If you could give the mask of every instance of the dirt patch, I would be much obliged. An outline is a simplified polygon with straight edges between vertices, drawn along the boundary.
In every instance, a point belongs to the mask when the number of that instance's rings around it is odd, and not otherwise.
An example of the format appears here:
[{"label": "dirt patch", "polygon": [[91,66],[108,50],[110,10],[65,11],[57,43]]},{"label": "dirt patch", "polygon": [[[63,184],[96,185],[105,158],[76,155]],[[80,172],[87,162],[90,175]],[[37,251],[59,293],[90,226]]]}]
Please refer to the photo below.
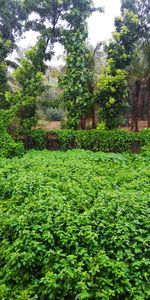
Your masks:
[{"label": "dirt patch", "polygon": [[[57,130],[61,129],[61,125],[62,125],[61,121],[52,121],[42,120],[43,119],[39,120],[37,125],[36,127],[37,129],[50,130],[55,130],[59,129]],[[147,128],[148,124],[148,122],[146,121],[139,120],[139,131],[143,130],[143,129]],[[121,127],[121,129],[124,129],[128,131],[131,131],[131,127]]]},{"label": "dirt patch", "polygon": [[[138,124],[139,128],[139,132],[140,131],[148,127],[148,122],[147,121],[139,120]],[[130,131],[131,131],[131,126],[127,127],[123,127],[120,129],[124,129]]]},{"label": "dirt patch", "polygon": [[37,125],[36,128],[39,129],[50,130],[54,130],[61,129],[61,122],[59,121],[53,121],[39,120]]}]

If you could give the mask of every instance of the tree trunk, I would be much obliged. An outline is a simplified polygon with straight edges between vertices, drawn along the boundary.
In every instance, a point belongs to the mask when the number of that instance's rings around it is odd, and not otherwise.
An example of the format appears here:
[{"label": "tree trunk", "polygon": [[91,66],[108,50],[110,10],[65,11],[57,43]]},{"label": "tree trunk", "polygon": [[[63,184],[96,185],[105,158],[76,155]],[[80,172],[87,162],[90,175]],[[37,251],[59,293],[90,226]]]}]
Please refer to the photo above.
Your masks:
[{"label": "tree trunk", "polygon": [[95,108],[93,108],[92,115],[92,129],[95,129],[96,127],[96,121]]},{"label": "tree trunk", "polygon": [[144,121],[145,121],[145,116],[144,112],[145,104],[145,99],[144,97],[141,109],[141,120]]},{"label": "tree trunk", "polygon": [[140,118],[144,121],[144,105],[145,95],[145,91],[142,87],[141,90],[139,94],[139,114]]},{"label": "tree trunk", "polygon": [[132,117],[131,130],[137,132],[139,131],[138,124],[139,107],[140,89],[141,90],[140,82],[138,79],[135,84],[135,91],[133,97],[134,98],[133,102],[132,113]]},{"label": "tree trunk", "polygon": [[80,128],[83,130],[85,130],[86,124],[86,120],[85,116],[81,116],[80,119]]},{"label": "tree trunk", "polygon": [[138,124],[138,111],[135,109],[134,113],[132,117],[131,130],[137,132],[139,131]]}]

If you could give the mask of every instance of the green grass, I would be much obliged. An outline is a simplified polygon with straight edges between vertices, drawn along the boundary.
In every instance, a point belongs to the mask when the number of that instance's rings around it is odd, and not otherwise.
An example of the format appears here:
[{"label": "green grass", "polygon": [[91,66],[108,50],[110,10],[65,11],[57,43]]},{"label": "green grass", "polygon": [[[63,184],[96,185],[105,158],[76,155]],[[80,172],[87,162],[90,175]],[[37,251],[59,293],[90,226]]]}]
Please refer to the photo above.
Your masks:
[{"label": "green grass", "polygon": [[62,152],[50,152],[46,151],[30,151],[21,158],[5,159],[0,159],[0,276],[0,299],[5,300],[50,300],[92,299],[90,300],[107,299],[121,300],[125,299],[138,300],[150,299],[150,156],[113,154],[95,153],[89,151],[77,150]]}]

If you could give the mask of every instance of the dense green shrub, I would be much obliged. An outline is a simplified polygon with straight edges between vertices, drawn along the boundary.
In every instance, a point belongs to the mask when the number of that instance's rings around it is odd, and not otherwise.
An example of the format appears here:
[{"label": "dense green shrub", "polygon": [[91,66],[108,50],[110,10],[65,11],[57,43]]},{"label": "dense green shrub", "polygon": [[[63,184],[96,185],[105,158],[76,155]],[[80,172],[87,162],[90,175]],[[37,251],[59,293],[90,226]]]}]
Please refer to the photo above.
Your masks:
[{"label": "dense green shrub", "polygon": [[142,133],[141,131],[141,135],[143,136],[145,142],[143,144],[143,148],[142,146],[141,152],[146,155],[148,155],[149,154],[150,156],[150,129],[145,129]]},{"label": "dense green shrub", "polygon": [[62,109],[60,108],[55,107],[57,108],[50,107],[52,108],[47,108],[45,111],[46,119],[52,121],[60,121],[64,119],[64,113]]},{"label": "dense green shrub", "polygon": [[49,299],[72,300],[84,299],[91,300],[126,300],[142,300],[150,299],[150,225],[149,221],[150,215],[150,189],[149,185],[150,171],[149,165],[150,157],[143,157],[139,155],[94,153],[89,151],[78,150],[63,152],[53,152],[45,151],[39,152],[29,151],[22,159],[0,160],[0,191],[1,199],[0,222],[0,300],[45,300]]},{"label": "dense green shrub", "polygon": [[22,143],[18,143],[14,141],[8,133],[4,133],[6,134],[2,136],[4,137],[0,137],[0,158],[1,156],[4,157],[2,156],[9,158],[11,158],[15,156],[22,156],[24,153],[24,148]]},{"label": "dense green shrub", "polygon": [[0,156],[5,156],[3,157],[11,158],[15,156],[20,156],[24,153],[24,149],[23,144],[19,142],[15,142],[11,136],[8,132],[8,128],[11,122],[11,112],[0,110]]},{"label": "dense green shrub", "polygon": [[[27,132],[25,142],[26,148],[31,148],[40,149],[47,148],[52,150],[55,149],[65,150],[70,149],[77,148],[95,151],[114,152],[139,152],[141,147],[145,145],[150,142],[150,130],[145,130],[139,133],[128,132],[124,130],[103,131],[95,130],[81,130],[77,131],[73,130],[62,130],[48,131],[48,132],[41,130],[33,130]],[[31,135],[32,137],[32,144],[31,141]],[[57,139],[57,145],[55,144]]]},{"label": "dense green shrub", "polygon": [[45,149],[46,148],[47,140],[47,135],[46,131],[44,131],[40,129],[36,130],[27,130],[23,136],[23,140],[25,144],[27,149],[33,148],[39,150]]},{"label": "dense green shrub", "polygon": [[57,133],[61,143],[63,149],[67,149],[71,147],[71,144],[72,146],[77,148],[95,151],[114,152],[122,152],[131,151],[133,146],[137,143],[140,143],[140,138],[137,134],[129,133],[125,132],[127,131],[116,131],[118,130],[110,131],[100,131],[96,130],[82,131],[84,130],[76,131],[70,131],[64,130],[62,131],[58,131]]}]

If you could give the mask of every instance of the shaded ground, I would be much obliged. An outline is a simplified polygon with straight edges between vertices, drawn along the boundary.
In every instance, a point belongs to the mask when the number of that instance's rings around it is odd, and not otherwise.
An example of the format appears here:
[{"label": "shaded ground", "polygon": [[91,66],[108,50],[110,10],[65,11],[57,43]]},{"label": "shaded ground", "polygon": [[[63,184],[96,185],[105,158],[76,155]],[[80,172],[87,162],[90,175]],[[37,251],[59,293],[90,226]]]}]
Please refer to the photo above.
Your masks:
[{"label": "shaded ground", "polygon": [[[42,128],[40,129],[50,130],[61,129],[61,123],[62,125],[61,121],[50,121],[42,120],[43,119],[39,120],[37,125],[36,128]],[[147,128],[147,121],[139,121],[139,129],[140,131],[146,128]],[[129,130],[130,132],[131,128],[132,127],[122,127],[122,129]]]},{"label": "shaded ground", "polygon": [[[148,122],[147,121],[139,120],[138,124],[139,128],[139,132],[140,131],[148,127]],[[126,130],[131,131],[131,126],[129,127],[123,127],[121,128]]]},{"label": "shaded ground", "polygon": [[36,128],[44,129],[46,130],[50,130],[61,129],[61,122],[59,121],[53,121],[39,120],[37,125]]}]

